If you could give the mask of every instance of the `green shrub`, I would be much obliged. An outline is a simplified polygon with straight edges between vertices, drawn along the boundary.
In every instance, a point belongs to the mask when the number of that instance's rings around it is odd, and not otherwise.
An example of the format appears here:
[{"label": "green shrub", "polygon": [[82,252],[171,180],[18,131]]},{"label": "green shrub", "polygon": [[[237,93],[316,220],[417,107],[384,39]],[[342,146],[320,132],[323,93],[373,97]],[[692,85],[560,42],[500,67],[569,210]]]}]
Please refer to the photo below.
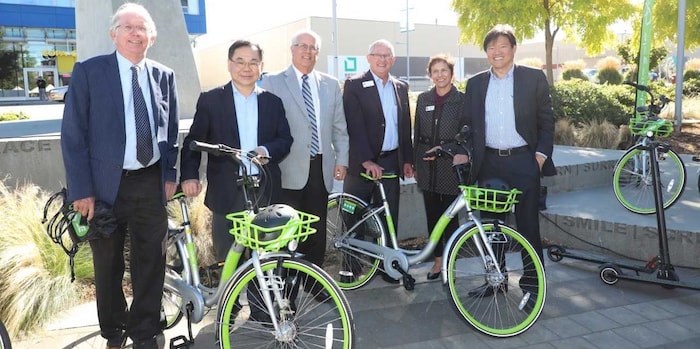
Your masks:
[{"label": "green shrub", "polygon": [[580,69],[568,69],[570,70],[565,70],[562,75],[562,79],[565,80],[579,79],[582,80],[588,80],[588,79],[583,73]]},{"label": "green shrub", "polygon": [[686,71],[683,76],[683,80],[686,81],[693,79],[700,79],[700,70],[686,70]]},{"label": "green shrub", "polygon": [[696,78],[693,78],[686,80],[683,81],[683,96],[686,97],[695,97],[700,95],[700,77]]},{"label": "green shrub", "polygon": [[613,68],[609,67],[603,69],[599,71],[597,76],[600,84],[622,84],[622,76],[620,72]]},{"label": "green shrub", "polygon": [[8,121],[21,120],[30,119],[27,115],[20,111],[21,112],[9,112],[1,113],[0,116],[0,121]]},{"label": "green shrub", "polygon": [[552,87],[551,91],[555,120],[567,118],[577,126],[592,120],[606,120],[615,125],[619,125],[628,123],[632,108],[632,96],[623,97],[625,89],[621,86],[603,86],[575,79],[568,81],[559,82]]}]

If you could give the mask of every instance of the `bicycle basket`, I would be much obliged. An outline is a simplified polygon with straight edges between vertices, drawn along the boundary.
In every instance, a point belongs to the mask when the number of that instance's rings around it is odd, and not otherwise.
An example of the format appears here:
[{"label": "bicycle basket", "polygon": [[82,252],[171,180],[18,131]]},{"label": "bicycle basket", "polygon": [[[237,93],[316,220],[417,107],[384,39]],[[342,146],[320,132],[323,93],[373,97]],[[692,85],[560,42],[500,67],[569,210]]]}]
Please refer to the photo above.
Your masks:
[{"label": "bicycle basket", "polygon": [[664,119],[655,119],[655,120],[635,118],[631,118],[629,124],[630,130],[633,135],[640,136],[645,136],[648,131],[652,131],[655,136],[662,137],[666,137],[670,135],[673,131],[673,123],[668,120]]},{"label": "bicycle basket", "polygon": [[502,213],[510,211],[513,205],[518,202],[516,197],[523,192],[516,189],[506,190],[493,189],[475,186],[461,186],[464,198],[467,202],[470,208],[477,210],[498,213]]},{"label": "bicycle basket", "polygon": [[232,228],[230,232],[234,237],[236,242],[248,248],[266,252],[275,252],[287,247],[292,240],[303,241],[310,235],[316,232],[316,229],[312,228],[310,224],[318,221],[319,217],[296,210],[287,205],[276,204],[264,208],[254,215],[247,211],[228,214],[226,218],[232,221]]}]

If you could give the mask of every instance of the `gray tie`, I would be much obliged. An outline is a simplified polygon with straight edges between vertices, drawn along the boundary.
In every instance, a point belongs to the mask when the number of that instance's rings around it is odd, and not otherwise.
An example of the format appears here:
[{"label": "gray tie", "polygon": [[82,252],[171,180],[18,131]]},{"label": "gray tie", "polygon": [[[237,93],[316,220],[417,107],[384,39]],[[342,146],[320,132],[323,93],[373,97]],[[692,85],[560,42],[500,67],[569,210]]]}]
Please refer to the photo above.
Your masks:
[{"label": "gray tie", "polygon": [[308,80],[308,75],[304,74],[302,77],[302,93],[312,133],[311,145],[310,150],[310,154],[313,158],[319,151],[319,144],[318,131],[313,100]]},{"label": "gray tie", "polygon": [[146,168],[153,157],[153,149],[151,128],[146,103],[140,86],[138,80],[137,66],[131,66],[132,76],[132,84],[134,108],[136,135],[136,150],[137,160]]}]

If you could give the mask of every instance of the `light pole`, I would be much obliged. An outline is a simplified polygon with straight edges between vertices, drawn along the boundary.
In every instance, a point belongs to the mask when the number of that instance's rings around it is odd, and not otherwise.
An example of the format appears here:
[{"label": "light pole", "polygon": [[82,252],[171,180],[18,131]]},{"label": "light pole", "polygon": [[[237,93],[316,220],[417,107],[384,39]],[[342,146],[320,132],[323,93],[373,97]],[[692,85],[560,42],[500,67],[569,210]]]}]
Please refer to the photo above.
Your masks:
[{"label": "light pole", "polygon": [[405,32],[406,36],[406,78],[407,82],[410,82],[410,61],[409,38],[409,32],[416,29],[411,27],[410,18],[410,10],[412,9],[409,5],[409,0],[406,0],[406,8],[401,11],[406,11],[405,21],[405,26],[402,28],[400,28],[400,32]]}]

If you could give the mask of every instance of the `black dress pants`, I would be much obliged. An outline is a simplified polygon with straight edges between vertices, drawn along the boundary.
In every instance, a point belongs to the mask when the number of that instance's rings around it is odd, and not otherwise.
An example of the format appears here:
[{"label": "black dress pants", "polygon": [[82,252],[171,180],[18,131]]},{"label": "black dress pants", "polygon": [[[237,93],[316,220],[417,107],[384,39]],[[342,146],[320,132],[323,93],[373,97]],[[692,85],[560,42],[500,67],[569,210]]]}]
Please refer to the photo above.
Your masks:
[{"label": "black dress pants", "polygon": [[[156,336],[161,332],[160,321],[161,300],[163,291],[165,264],[165,247],[167,228],[167,213],[161,199],[162,192],[161,168],[156,164],[144,169],[123,174],[116,201],[113,206],[113,212],[118,222],[117,230],[108,238],[90,241],[93,256],[98,316],[102,336],[108,339],[110,344],[117,344],[125,332],[134,342],[134,348],[156,348]],[[133,295],[133,299],[129,311],[122,288],[122,281],[125,269],[124,254],[125,237],[128,232],[130,240],[130,269]]]},{"label": "black dress pants", "polygon": [[297,250],[301,253],[305,254],[305,259],[319,266],[323,264],[326,248],[326,228],[327,208],[328,192],[325,186],[322,171],[322,155],[318,154],[310,161],[309,177],[305,186],[300,190],[282,189],[282,202],[300,211],[318,216],[320,220],[311,226],[316,229],[316,233],[308,236],[306,240],[300,243]]}]

